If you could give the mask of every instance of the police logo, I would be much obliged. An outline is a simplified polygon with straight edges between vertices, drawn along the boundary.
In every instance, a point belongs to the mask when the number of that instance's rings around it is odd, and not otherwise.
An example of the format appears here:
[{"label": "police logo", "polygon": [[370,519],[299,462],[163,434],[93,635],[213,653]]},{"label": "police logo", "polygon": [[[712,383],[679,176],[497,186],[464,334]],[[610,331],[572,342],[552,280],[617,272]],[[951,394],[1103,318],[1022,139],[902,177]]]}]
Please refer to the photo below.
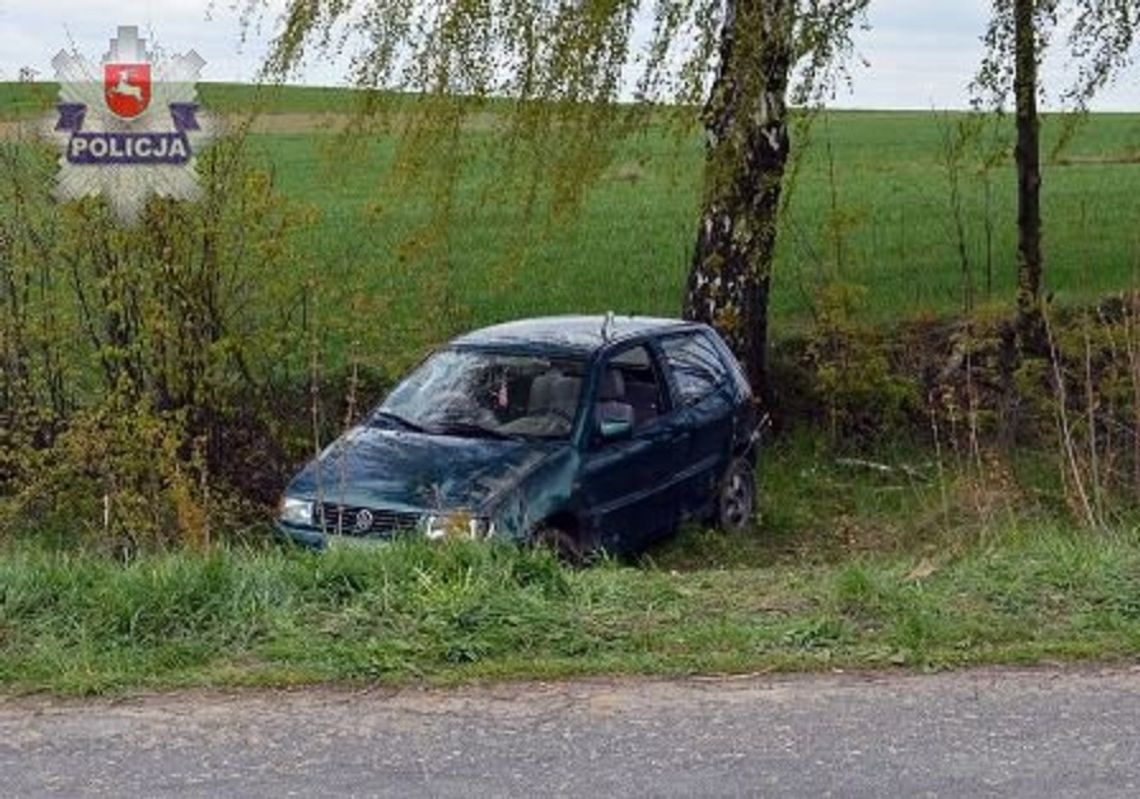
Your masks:
[{"label": "police logo", "polygon": [[51,134],[62,151],[56,198],[66,200],[99,194],[107,197],[119,221],[129,224],[137,221],[147,197],[153,195],[185,200],[197,198],[199,190],[194,169],[195,156],[210,140],[209,119],[199,114],[195,85],[204,62],[193,50],[156,63],[134,26],[120,26],[98,70],[83,55],[61,51],[52,61],[60,87],[60,100]]}]

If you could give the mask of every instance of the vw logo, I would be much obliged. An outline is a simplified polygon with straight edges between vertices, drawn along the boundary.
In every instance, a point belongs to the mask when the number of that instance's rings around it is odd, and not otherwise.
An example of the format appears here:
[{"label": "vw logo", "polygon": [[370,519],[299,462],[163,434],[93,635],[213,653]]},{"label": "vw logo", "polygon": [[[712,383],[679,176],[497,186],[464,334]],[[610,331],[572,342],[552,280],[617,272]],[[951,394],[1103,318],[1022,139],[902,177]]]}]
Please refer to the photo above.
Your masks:
[{"label": "vw logo", "polygon": [[355,529],[360,532],[364,532],[370,529],[373,523],[373,513],[367,509],[362,509],[356,514],[355,521]]}]

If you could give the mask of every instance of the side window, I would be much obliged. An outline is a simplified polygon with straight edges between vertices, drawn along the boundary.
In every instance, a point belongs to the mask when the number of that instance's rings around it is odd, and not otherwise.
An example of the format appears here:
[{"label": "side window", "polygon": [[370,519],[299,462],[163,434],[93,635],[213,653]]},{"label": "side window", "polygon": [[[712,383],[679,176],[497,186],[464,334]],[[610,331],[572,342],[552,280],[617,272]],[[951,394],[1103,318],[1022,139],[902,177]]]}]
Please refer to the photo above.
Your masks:
[{"label": "side window", "polygon": [[686,405],[696,403],[714,391],[729,379],[729,373],[714,344],[705,333],[693,332],[663,339],[661,343],[668,366],[675,378],[680,396],[680,402]]},{"label": "side window", "polygon": [[651,422],[666,411],[664,387],[647,346],[640,345],[625,350],[612,357],[603,367],[595,399],[595,418],[600,421],[630,421],[636,430]]}]

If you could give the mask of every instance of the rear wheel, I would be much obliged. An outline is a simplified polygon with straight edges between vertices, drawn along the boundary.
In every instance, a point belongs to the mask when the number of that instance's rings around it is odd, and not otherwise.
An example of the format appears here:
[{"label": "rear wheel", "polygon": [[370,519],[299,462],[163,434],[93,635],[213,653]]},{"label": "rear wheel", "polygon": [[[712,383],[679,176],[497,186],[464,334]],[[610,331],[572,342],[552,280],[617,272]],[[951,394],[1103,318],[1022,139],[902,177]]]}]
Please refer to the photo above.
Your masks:
[{"label": "rear wheel", "polygon": [[756,495],[755,474],[752,466],[745,458],[736,458],[731,463],[722,478],[718,493],[716,521],[719,528],[727,532],[739,532],[749,529],[752,525],[755,513]]}]

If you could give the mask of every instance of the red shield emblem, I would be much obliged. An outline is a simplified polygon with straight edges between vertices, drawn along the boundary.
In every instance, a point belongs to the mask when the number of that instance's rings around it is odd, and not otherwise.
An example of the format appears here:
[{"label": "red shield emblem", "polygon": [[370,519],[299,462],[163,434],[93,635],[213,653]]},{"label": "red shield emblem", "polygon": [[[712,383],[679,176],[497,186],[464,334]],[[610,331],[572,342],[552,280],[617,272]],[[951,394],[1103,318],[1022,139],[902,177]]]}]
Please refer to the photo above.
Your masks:
[{"label": "red shield emblem", "polygon": [[130,119],[142,114],[149,104],[151,96],[151,77],[150,64],[142,63],[128,64],[116,63],[104,65],[104,93],[106,105],[116,115],[125,119]]}]

